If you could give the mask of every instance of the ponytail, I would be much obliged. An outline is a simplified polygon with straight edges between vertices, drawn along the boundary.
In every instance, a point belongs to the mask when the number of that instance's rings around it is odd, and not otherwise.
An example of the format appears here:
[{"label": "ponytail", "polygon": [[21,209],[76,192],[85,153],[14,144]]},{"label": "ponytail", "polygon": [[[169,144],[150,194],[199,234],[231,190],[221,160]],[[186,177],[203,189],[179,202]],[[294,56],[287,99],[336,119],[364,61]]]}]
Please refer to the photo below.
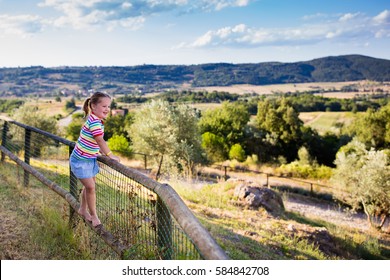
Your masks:
[{"label": "ponytail", "polygon": [[111,96],[105,93],[99,92],[95,92],[92,96],[86,99],[83,105],[83,110],[85,114],[85,116],[88,116],[92,111],[91,104],[97,104],[100,102],[100,98],[110,98],[111,100]]},{"label": "ponytail", "polygon": [[91,98],[90,97],[86,99],[83,105],[84,117],[88,116],[90,111],[90,102]]}]

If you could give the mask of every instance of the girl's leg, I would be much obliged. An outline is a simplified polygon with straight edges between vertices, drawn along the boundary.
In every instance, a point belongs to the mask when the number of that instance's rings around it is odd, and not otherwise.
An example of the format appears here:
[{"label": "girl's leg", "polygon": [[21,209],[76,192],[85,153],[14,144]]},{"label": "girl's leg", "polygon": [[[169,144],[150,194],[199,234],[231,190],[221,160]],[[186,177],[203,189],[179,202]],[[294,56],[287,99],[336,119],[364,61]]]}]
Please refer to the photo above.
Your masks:
[{"label": "girl's leg", "polygon": [[86,200],[91,218],[92,223],[93,227],[95,227],[101,224],[96,212],[96,199],[95,182],[95,178],[87,178],[83,179],[80,179],[81,183],[84,185],[85,189],[86,196]]},{"label": "girl's leg", "polygon": [[85,217],[85,219],[91,222],[92,220],[90,213],[88,211],[88,206],[87,202],[86,193],[85,187],[83,187],[81,193],[81,200],[80,207],[78,211],[79,214]]}]

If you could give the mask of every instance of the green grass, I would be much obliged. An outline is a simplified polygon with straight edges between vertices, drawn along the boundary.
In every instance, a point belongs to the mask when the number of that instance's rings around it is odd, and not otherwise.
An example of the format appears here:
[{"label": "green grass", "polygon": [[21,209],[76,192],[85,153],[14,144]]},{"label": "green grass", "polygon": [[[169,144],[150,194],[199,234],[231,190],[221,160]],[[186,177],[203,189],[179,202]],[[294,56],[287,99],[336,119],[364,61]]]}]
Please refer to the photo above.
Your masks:
[{"label": "green grass", "polygon": [[[239,206],[233,196],[234,186],[232,182],[214,184],[206,186],[200,189],[193,189],[176,182],[173,186],[220,245],[232,259],[275,259],[279,260],[288,259],[298,260],[303,259],[317,259],[321,260],[336,259],[390,259],[390,238],[381,239],[379,232],[364,232],[324,221],[320,217],[312,219],[293,212],[286,212],[278,217],[269,216],[264,209],[252,210]],[[295,232],[288,230],[291,226],[295,228]],[[322,235],[324,228],[326,234]]]},{"label": "green grass", "polygon": [[340,133],[340,126],[344,125],[344,126],[348,125],[352,122],[355,117],[354,113],[348,112],[306,112],[304,113],[300,113],[300,119],[304,120],[305,124],[316,130],[321,134],[328,132],[332,132],[336,134]]},{"label": "green grass", "polygon": [[[238,205],[236,200],[233,196],[234,188],[234,182],[209,185],[199,189],[195,189],[178,183],[172,184],[204,226],[227,253],[230,258],[242,260],[253,260],[257,259],[282,260],[318,259],[322,260],[335,259],[390,259],[390,246],[389,238],[381,239],[377,232],[364,232],[323,221],[319,217],[315,219],[302,216],[292,212],[287,212],[277,217],[270,216],[266,211],[261,209],[257,210],[248,209]],[[109,248],[105,247],[96,235],[88,231],[83,223],[79,223],[75,229],[70,229],[68,225],[69,207],[63,200],[46,187],[42,185],[34,179],[30,180],[31,185],[28,189],[21,186],[23,179],[23,171],[10,162],[0,163],[0,198],[2,202],[0,206],[1,213],[6,213],[6,217],[15,220],[19,230],[11,229],[15,232],[20,232],[16,239],[20,240],[11,246],[2,240],[0,244],[0,255],[2,259],[12,258],[17,259],[99,259],[115,258]],[[325,227],[330,239],[317,237],[313,239],[307,231]],[[288,229],[291,225],[297,229],[294,233]]]},{"label": "green grass", "polygon": [[[0,209],[5,215],[0,215],[1,219],[18,221],[8,227],[3,228],[5,238],[0,239],[0,255],[1,259],[38,259],[36,260],[57,259],[70,260],[103,259],[112,258],[112,255],[105,244],[83,223],[78,222],[73,229],[69,224],[69,204],[47,187],[43,185],[32,176],[30,176],[30,183],[28,188],[22,187],[24,171],[12,162],[0,162],[0,196],[1,202]],[[20,232],[18,236],[14,236],[13,232]]]}]

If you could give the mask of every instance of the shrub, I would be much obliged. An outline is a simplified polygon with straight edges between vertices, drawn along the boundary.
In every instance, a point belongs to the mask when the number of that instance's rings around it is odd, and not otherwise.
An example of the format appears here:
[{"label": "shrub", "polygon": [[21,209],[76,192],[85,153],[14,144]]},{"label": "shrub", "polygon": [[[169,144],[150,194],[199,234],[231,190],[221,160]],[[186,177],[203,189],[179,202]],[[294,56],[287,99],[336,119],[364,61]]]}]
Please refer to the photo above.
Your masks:
[{"label": "shrub", "polygon": [[128,141],[123,135],[115,135],[109,139],[108,142],[108,146],[110,149],[111,150],[117,152],[122,155],[130,157],[132,152],[132,150]]},{"label": "shrub", "polygon": [[239,161],[239,162],[243,162],[245,159],[245,152],[243,148],[242,148],[240,144],[234,144],[231,148],[229,152],[229,158],[231,159],[235,159]]}]

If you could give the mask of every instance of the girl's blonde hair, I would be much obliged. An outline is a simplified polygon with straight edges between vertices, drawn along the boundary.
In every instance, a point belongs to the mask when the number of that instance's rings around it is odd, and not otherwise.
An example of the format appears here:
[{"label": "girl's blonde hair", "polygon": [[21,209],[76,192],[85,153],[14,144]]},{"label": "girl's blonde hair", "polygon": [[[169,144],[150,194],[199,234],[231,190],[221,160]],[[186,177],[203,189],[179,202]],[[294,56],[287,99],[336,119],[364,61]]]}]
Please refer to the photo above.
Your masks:
[{"label": "girl's blonde hair", "polygon": [[93,104],[95,105],[99,103],[101,98],[110,98],[111,100],[111,96],[108,94],[100,92],[95,92],[92,96],[86,99],[83,105],[83,110],[85,114],[85,116],[88,116],[92,111],[91,104]]}]

